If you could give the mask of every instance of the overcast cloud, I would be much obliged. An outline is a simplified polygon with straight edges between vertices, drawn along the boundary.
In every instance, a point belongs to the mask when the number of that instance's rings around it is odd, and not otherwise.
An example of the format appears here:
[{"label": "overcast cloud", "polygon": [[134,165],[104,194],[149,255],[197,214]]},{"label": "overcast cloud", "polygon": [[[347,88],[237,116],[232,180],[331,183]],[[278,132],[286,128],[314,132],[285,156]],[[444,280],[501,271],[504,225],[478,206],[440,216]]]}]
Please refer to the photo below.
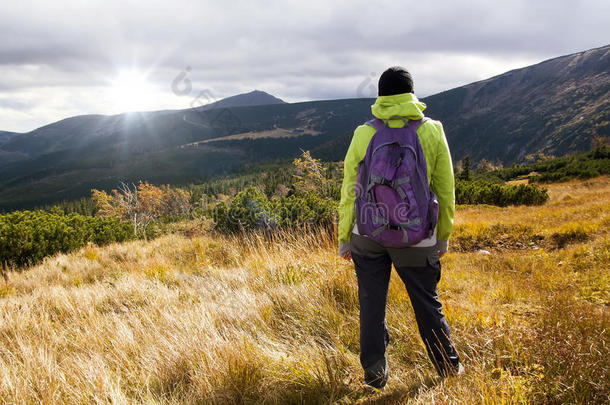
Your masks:
[{"label": "overcast cloud", "polygon": [[[256,89],[264,90],[289,102],[321,99],[373,96],[378,75],[390,65],[403,65],[413,73],[417,95],[422,97],[554,57],[606,45],[610,36],[610,2],[600,0],[458,1],[403,2],[399,1],[183,1],[24,1],[0,3],[0,130],[26,131],[72,115],[172,108],[187,108],[200,91],[205,90],[218,98]],[[177,80],[179,94],[172,90],[172,82],[181,72],[190,82],[190,92],[185,81]]]}]

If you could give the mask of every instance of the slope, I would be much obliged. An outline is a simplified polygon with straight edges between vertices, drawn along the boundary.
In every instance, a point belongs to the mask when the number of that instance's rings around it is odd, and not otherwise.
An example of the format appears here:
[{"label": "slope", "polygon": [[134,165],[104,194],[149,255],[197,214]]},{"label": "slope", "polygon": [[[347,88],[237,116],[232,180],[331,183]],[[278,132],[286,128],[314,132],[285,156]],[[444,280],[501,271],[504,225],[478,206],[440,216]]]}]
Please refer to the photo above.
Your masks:
[{"label": "slope", "polygon": [[[544,403],[606,403],[610,390],[610,355],[608,347],[610,284],[606,265],[609,257],[610,183],[607,178],[550,185],[552,201],[543,207],[464,207],[456,213],[455,240],[470,244],[466,252],[450,251],[442,260],[443,271],[439,291],[456,346],[466,367],[466,375],[438,380],[420,342],[408,294],[394,271],[389,292],[387,318],[391,341],[387,349],[391,375],[386,389],[377,392],[363,387],[358,355],[358,299],[353,265],[337,257],[335,240],[323,233],[297,233],[266,241],[260,236],[219,237],[204,233],[189,237],[174,233],[153,240],[84,248],[78,253],[47,258],[43,264],[9,276],[9,282],[0,284],[0,348],[0,403],[352,403]],[[549,248],[523,243],[513,250],[500,244],[508,238],[522,238],[524,234],[563,238],[567,243],[561,248]],[[489,254],[476,254],[476,238],[487,238],[490,231],[498,234]]]}]

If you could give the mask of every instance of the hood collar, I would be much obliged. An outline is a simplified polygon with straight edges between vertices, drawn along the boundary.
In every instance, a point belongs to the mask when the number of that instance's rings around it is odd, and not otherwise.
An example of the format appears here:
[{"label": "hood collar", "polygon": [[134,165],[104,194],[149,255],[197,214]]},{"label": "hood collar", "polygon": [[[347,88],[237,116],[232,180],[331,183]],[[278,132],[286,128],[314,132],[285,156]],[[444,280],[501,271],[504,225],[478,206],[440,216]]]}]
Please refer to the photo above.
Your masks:
[{"label": "hood collar", "polygon": [[379,96],[371,107],[372,114],[377,118],[384,120],[396,115],[401,116],[410,120],[418,120],[424,117],[423,111],[426,107],[425,103],[419,101],[414,93],[402,93],[400,94],[385,96]]}]

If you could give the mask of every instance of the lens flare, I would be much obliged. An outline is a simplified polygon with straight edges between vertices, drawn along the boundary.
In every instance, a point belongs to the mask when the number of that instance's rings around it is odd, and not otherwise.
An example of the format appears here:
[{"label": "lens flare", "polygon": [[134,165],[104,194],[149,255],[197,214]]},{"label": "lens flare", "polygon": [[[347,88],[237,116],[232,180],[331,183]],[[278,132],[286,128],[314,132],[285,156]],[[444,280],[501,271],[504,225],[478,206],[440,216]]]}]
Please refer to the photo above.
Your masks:
[{"label": "lens flare", "polygon": [[116,108],[122,112],[137,111],[141,111],[150,108],[150,104],[154,99],[154,89],[147,79],[147,75],[136,70],[125,70],[119,72],[116,78],[111,81],[111,98]]}]

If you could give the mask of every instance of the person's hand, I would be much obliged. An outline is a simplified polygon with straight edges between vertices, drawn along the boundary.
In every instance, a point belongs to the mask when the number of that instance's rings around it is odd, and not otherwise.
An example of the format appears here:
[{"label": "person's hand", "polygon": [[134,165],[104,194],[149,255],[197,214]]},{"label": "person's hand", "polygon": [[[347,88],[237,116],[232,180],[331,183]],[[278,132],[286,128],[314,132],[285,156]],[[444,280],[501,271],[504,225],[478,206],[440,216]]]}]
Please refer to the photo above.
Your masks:
[{"label": "person's hand", "polygon": [[446,240],[438,240],[437,243],[437,251],[439,259],[447,252],[449,247],[448,245],[448,241]]},{"label": "person's hand", "polygon": [[352,259],[351,251],[349,242],[340,242],[338,248],[338,252],[341,257],[348,261],[351,261]]}]

